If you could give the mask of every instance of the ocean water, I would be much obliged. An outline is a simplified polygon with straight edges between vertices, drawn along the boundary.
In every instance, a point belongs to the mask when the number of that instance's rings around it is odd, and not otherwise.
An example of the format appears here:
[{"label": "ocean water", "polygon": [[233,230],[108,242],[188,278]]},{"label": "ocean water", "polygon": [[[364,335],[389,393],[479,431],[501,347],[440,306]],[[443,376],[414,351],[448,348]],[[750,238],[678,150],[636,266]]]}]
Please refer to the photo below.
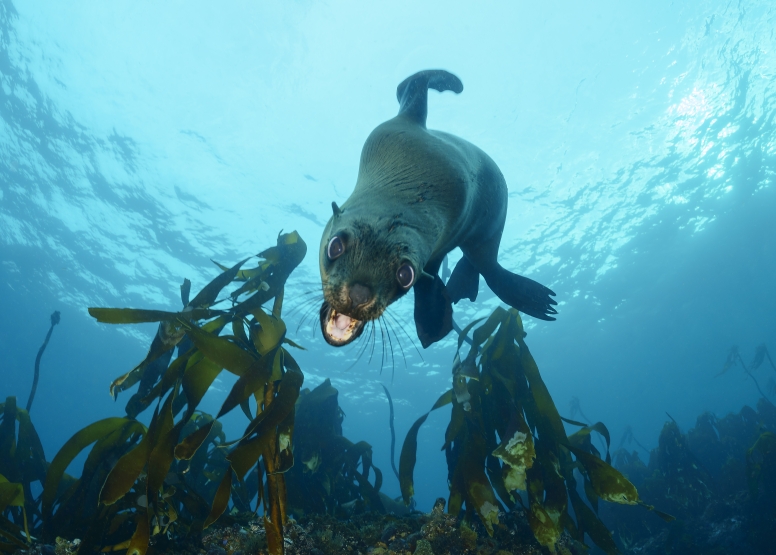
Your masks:
[{"label": "ocean water", "polygon": [[[156,325],[112,326],[96,323],[85,310],[90,305],[178,310],[180,282],[189,277],[196,292],[218,273],[210,258],[229,265],[274,244],[278,232],[297,230],[309,246],[307,257],[287,283],[287,307],[301,303],[305,293],[321,289],[315,253],[333,201],[344,203],[355,183],[361,146],[372,128],[396,114],[395,85],[417,70],[443,67],[463,79],[463,94],[430,92],[428,127],[454,133],[482,147],[499,165],[509,186],[509,212],[500,252],[502,266],[552,287],[560,304],[556,323],[526,319],[528,343],[561,414],[572,417],[571,401],[578,398],[585,416],[608,425],[616,445],[628,425],[641,443],[653,448],[668,413],[686,430],[703,410],[722,415],[758,401],[759,391],[739,369],[717,377],[733,344],[748,362],[761,342],[776,353],[776,5],[767,1],[535,2],[309,2],[65,2],[0,0],[0,399],[15,394],[23,406],[31,386],[34,359],[55,309],[62,315],[44,356],[32,415],[49,460],[73,433],[98,418],[122,415],[127,392],[114,403],[107,385],[143,359]],[[289,336],[308,349],[297,356],[309,388],[330,377],[345,413],[344,435],[371,443],[389,495],[400,494],[389,464],[388,406],[380,384],[390,387],[396,408],[397,451],[409,427],[449,386],[456,339],[452,336],[424,351],[400,332],[401,347],[376,344],[374,357],[356,360],[359,344],[338,350],[325,344],[315,326],[291,315]],[[440,450],[449,413],[440,409],[420,431],[415,486],[418,508],[428,511],[435,497],[447,496],[445,456]],[[459,325],[488,314],[499,302],[481,280],[479,299],[455,306]],[[201,409],[215,414],[231,385],[224,376],[204,398]],[[389,309],[414,339],[411,294]],[[776,402],[776,386],[764,367],[756,375],[767,395]],[[246,422],[236,410],[223,421],[235,438]]]}]

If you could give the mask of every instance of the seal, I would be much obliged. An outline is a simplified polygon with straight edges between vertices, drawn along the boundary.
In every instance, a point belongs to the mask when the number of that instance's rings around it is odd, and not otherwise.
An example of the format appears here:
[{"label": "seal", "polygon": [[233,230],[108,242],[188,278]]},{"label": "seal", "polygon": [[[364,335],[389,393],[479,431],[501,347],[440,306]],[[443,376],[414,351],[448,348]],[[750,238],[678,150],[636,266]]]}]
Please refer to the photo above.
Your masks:
[{"label": "seal", "polygon": [[[417,72],[398,85],[397,96],[400,106],[398,115],[375,128],[363,146],[355,190],[342,206],[332,203],[333,214],[323,231],[319,259],[324,300],[320,312],[320,323],[325,341],[334,346],[346,345],[362,334],[366,322],[378,319],[389,305],[414,288],[414,312],[417,334],[424,348],[445,337],[453,329],[452,304],[463,298],[476,300],[480,274],[500,300],[524,313],[543,320],[554,320],[554,292],[537,282],[504,269],[496,260],[507,213],[508,192],[505,179],[494,161],[476,146],[451,134],[426,128],[428,90],[462,92],[463,86],[458,77],[442,69]],[[437,274],[447,254],[457,246],[464,253],[445,285]]]}]

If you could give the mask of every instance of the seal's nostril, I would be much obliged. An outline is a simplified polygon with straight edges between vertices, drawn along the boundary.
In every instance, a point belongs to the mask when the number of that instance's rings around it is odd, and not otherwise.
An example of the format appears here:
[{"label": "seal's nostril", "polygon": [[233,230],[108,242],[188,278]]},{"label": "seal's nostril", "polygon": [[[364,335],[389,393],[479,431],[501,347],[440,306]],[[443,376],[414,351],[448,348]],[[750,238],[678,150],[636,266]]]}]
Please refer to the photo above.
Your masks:
[{"label": "seal's nostril", "polygon": [[351,306],[354,308],[358,306],[362,305],[369,301],[370,296],[370,292],[369,288],[361,284],[354,284],[350,289],[349,294],[351,302]]}]

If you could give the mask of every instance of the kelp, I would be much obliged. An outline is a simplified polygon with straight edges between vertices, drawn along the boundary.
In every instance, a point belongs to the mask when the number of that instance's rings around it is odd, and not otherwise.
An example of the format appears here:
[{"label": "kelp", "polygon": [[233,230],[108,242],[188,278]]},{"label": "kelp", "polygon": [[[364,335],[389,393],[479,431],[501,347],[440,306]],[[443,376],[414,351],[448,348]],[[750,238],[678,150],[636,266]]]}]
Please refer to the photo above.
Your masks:
[{"label": "kelp", "polygon": [[32,494],[32,487],[35,482],[44,483],[47,466],[45,455],[41,442],[30,418],[28,411],[17,406],[15,397],[9,396],[0,406],[0,477],[0,540],[8,540],[10,544],[0,542],[0,550],[10,550],[13,545],[19,546],[19,541],[28,541],[41,522],[41,515],[38,502]]},{"label": "kelp", "polygon": [[[491,535],[498,520],[498,511],[520,505],[526,508],[530,525],[537,540],[552,551],[564,530],[580,542],[586,533],[606,553],[618,553],[610,532],[597,515],[598,499],[628,505],[643,504],[634,486],[610,464],[608,429],[601,423],[587,424],[561,418],[526,343],[521,318],[516,310],[497,308],[483,324],[476,328],[471,324],[463,330],[458,344],[460,349],[464,341],[463,335],[473,329],[471,347],[465,359],[457,353],[453,366],[453,389],[436,402],[434,409],[452,401],[452,410],[443,448],[446,452],[450,490],[448,512],[455,515],[462,513],[467,521],[477,517]],[[413,493],[412,481],[418,430],[426,419],[427,413],[413,425],[405,440],[400,461],[400,475],[405,503]],[[593,432],[604,438],[605,452],[601,453],[591,442]],[[580,428],[569,436],[565,430],[563,421]],[[578,488],[577,477],[583,480],[582,488]]]},{"label": "kelp", "polygon": [[[372,510],[384,514],[385,509],[381,492],[382,472],[372,464],[372,446],[364,441],[353,443],[342,435],[342,425],[344,414],[338,405],[338,392],[327,379],[313,390],[303,389],[296,403],[294,433],[294,456],[297,462],[287,473],[288,505],[298,517],[314,513],[335,515],[343,517],[362,510]],[[370,475],[374,471],[374,483],[370,482]]]},{"label": "kelp", "polygon": [[[89,313],[101,322],[117,324],[159,322],[158,330],[144,360],[110,385],[113,397],[138,382],[140,387],[127,404],[127,417],[103,419],[75,433],[47,467],[37,435],[31,436],[27,412],[16,408],[13,397],[3,404],[3,420],[0,426],[0,472],[8,484],[25,484],[18,477],[34,476],[44,485],[39,504],[26,511],[16,493],[1,511],[11,515],[0,523],[0,537],[19,542],[25,538],[19,524],[25,514],[34,514],[36,529],[47,542],[58,536],[80,539],[78,553],[124,550],[130,555],[144,555],[154,536],[174,534],[179,538],[198,534],[222,515],[231,500],[239,510],[249,510],[248,502],[256,495],[263,504],[270,553],[283,553],[283,525],[286,519],[285,473],[293,466],[294,407],[304,379],[300,367],[283,345],[298,346],[285,337],[286,327],[281,318],[284,282],[306,254],[306,245],[295,231],[278,237],[277,246],[261,252],[258,267],[243,271],[244,260],[226,269],[190,300],[191,284],[186,279],[180,289],[183,308],[180,312],[138,309],[90,308]],[[239,377],[214,419],[198,410],[198,404],[223,369]],[[251,418],[241,437],[227,442],[218,419],[238,406]],[[76,456],[88,450],[80,479],[69,477],[64,471]],[[155,409],[147,428],[135,417],[153,404]],[[10,435],[15,429],[6,422],[19,419],[20,427],[19,446]],[[226,297],[219,299],[226,287],[237,280],[246,282]],[[371,455],[362,450],[362,465],[371,466]],[[274,298],[271,313],[261,306]],[[0,485],[0,495],[10,487]]]},{"label": "kelp", "polygon": [[29,414],[35,395],[39,379],[41,359],[51,337],[54,327],[60,323],[60,314],[58,310],[52,313],[50,320],[50,327],[40,348],[37,354],[34,367],[34,371],[33,382],[26,406],[26,410]]}]

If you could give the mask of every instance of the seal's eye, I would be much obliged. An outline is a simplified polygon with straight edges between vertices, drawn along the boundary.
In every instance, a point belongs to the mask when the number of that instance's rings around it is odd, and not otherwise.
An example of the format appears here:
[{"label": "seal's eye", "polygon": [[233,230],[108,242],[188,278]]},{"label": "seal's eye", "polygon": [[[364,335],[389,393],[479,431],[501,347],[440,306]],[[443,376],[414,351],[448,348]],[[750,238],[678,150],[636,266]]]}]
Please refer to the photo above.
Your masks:
[{"label": "seal's eye", "polygon": [[409,264],[404,263],[398,270],[397,273],[397,279],[399,283],[402,288],[407,289],[412,285],[414,278],[414,271],[413,267]]},{"label": "seal's eye", "polygon": [[328,258],[332,261],[338,258],[343,254],[345,249],[344,245],[342,241],[338,236],[334,236],[330,241],[327,248],[327,254]]}]

